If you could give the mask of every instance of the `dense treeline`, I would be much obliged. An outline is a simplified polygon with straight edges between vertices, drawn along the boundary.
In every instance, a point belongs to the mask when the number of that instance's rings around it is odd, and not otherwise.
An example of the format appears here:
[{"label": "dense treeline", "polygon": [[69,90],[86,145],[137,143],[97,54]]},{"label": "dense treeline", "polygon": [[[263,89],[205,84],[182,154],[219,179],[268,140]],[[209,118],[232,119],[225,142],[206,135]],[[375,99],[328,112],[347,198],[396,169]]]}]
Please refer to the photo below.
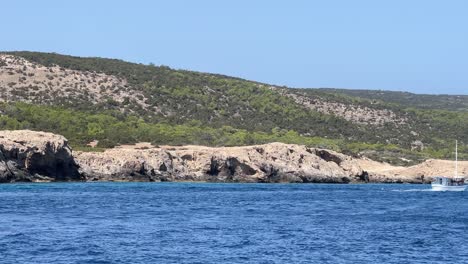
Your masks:
[{"label": "dense treeline", "polygon": [[252,132],[227,126],[216,128],[205,127],[196,121],[181,125],[173,125],[166,123],[147,123],[142,119],[135,116],[126,116],[113,112],[97,114],[93,113],[83,112],[55,107],[41,106],[22,103],[10,104],[2,103],[0,107],[0,129],[27,129],[47,131],[61,134],[68,138],[73,145],[82,147],[92,140],[100,140],[100,147],[112,147],[118,144],[136,143],[140,141],[151,142],[155,144],[169,144],[173,145],[194,144],[213,146],[229,146],[259,144],[271,142],[278,142],[302,144],[330,148],[338,150],[340,141],[315,137],[302,137],[297,132],[276,128],[269,133],[259,132]]},{"label": "dense treeline", "polygon": [[[0,129],[26,129],[46,131],[61,134],[68,138],[72,146],[77,149],[86,150],[86,144],[93,140],[99,140],[98,149],[112,147],[116,145],[134,143],[142,141],[151,142],[156,145],[163,144],[175,145],[194,144],[213,146],[233,146],[259,144],[274,142],[280,142],[305,145],[313,147],[327,148],[353,155],[357,155],[363,151],[377,160],[387,161],[396,164],[406,164],[401,158],[411,158],[413,163],[429,157],[442,158],[451,158],[453,149],[449,146],[437,150],[429,148],[421,152],[412,152],[392,144],[374,144],[327,138],[302,136],[295,131],[276,128],[272,129],[269,133],[249,131],[226,126],[219,128],[204,127],[199,121],[193,121],[186,124],[176,125],[165,123],[148,123],[136,116],[126,116],[116,112],[110,112],[98,114],[54,107],[18,103],[12,104],[0,103]],[[468,158],[466,145],[460,147],[461,158]]]}]

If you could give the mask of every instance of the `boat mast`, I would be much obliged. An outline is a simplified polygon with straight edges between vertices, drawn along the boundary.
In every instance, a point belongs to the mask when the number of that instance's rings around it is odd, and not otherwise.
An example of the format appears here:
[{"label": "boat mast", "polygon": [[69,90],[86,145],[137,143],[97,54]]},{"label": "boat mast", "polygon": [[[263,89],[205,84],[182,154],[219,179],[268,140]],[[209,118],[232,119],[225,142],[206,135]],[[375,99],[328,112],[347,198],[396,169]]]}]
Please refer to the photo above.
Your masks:
[{"label": "boat mast", "polygon": [[455,154],[455,178],[458,178],[458,143],[456,139]]}]

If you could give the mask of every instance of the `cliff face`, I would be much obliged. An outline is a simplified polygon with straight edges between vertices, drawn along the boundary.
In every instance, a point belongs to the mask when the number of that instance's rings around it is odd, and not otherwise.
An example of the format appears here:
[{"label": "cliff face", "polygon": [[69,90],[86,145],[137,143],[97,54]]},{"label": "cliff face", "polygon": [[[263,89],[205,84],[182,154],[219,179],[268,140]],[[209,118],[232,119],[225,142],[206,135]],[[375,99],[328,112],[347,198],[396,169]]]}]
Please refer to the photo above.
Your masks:
[{"label": "cliff face", "polygon": [[[193,181],[220,182],[254,182],[271,183],[282,182],[305,183],[357,183],[361,182],[388,183],[427,183],[436,175],[453,175],[454,161],[430,160],[412,167],[399,167],[366,159],[357,159],[330,150],[311,148],[305,146],[279,143],[241,147],[224,147],[214,148],[198,146],[173,147],[169,146],[156,147],[146,143],[109,149],[103,152],[78,152],[72,153],[65,137],[49,133],[28,131],[0,131],[0,182],[35,181]],[[459,165],[459,175],[468,175],[468,161],[461,161]]]},{"label": "cliff face", "polygon": [[[85,152],[76,152],[74,156],[76,161],[80,166],[80,171],[88,181],[197,181],[220,182],[256,182],[273,183],[278,182],[309,183],[430,183],[433,176],[444,175],[449,176],[453,175],[453,161],[431,160],[412,167],[401,167],[374,161],[366,158],[358,159],[329,150],[310,148],[299,145],[278,143],[241,147],[225,147],[215,148],[196,146],[173,147],[169,146],[154,147],[143,143],[132,146],[124,146],[99,153]],[[460,175],[468,175],[468,162],[459,162],[459,169]]]},{"label": "cliff face", "polygon": [[[396,182],[407,183],[420,182],[429,183],[434,176],[444,176],[453,177],[455,173],[455,162],[452,160],[442,160],[430,159],[416,165],[408,167],[398,166],[393,166],[389,164],[374,161],[367,159],[358,159],[357,162],[358,166],[367,171],[371,174],[373,179],[377,182]],[[467,179],[468,173],[468,161],[458,161],[458,175],[463,176]]]},{"label": "cliff face", "polygon": [[73,158],[66,139],[61,136],[49,133],[28,131],[0,131],[0,182],[35,181],[58,181],[81,180],[83,179],[78,171],[78,167]]},{"label": "cliff face", "polygon": [[107,150],[102,153],[77,152],[75,156],[83,174],[90,180],[182,181],[237,182],[309,182],[342,183],[366,181],[368,176],[350,157],[328,150],[314,149],[303,146],[278,143],[244,147],[229,147],[213,148],[197,146],[173,147],[129,146]]}]

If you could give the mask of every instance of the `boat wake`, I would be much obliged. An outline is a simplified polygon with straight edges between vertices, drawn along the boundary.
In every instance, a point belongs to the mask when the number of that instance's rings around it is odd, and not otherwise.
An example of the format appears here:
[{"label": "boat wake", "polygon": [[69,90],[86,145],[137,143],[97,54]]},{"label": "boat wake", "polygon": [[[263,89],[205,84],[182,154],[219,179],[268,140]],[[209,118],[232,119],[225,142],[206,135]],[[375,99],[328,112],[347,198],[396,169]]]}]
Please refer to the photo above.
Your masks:
[{"label": "boat wake", "polygon": [[395,189],[390,191],[399,192],[438,192],[438,190],[428,189]]}]

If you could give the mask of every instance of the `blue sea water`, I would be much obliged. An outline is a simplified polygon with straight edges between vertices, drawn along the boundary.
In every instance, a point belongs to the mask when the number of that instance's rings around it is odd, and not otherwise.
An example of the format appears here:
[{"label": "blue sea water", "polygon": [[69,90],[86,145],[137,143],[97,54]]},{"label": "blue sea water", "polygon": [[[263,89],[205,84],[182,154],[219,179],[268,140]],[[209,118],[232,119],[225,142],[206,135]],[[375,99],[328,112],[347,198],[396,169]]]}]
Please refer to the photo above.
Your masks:
[{"label": "blue sea water", "polygon": [[45,184],[0,184],[0,263],[468,263],[468,192],[428,192],[429,185],[370,185],[282,184],[216,184],[194,183],[49,183]]}]

